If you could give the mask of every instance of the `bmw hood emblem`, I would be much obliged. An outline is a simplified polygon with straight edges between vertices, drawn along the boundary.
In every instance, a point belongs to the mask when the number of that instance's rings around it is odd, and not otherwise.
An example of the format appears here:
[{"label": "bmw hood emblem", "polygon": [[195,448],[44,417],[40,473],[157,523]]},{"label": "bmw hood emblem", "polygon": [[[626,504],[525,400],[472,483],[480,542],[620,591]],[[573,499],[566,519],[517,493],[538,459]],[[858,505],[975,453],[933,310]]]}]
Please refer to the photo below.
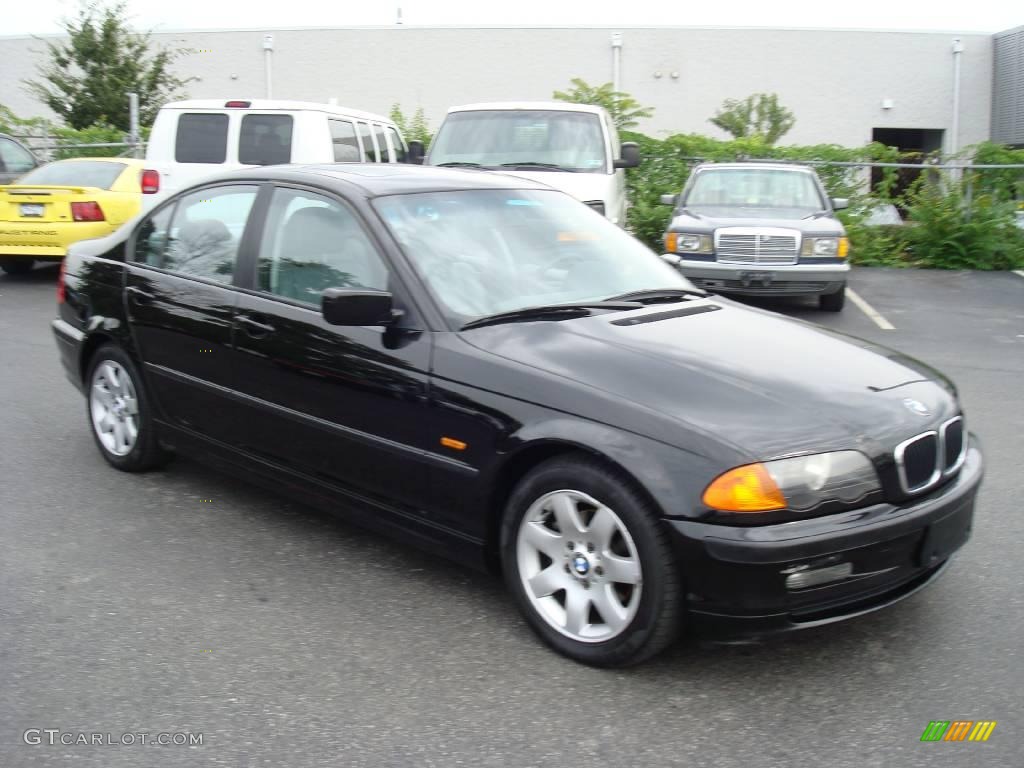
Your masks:
[{"label": "bmw hood emblem", "polygon": [[915,414],[922,417],[926,417],[931,415],[931,412],[926,405],[919,401],[911,398],[907,398],[903,400],[904,406],[910,411]]}]

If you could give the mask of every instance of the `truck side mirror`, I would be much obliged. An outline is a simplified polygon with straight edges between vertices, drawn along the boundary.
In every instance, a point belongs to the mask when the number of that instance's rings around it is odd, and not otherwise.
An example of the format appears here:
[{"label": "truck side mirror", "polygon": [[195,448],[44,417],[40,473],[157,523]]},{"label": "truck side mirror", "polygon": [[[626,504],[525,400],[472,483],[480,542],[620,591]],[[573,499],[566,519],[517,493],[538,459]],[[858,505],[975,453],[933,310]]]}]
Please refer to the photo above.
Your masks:
[{"label": "truck side mirror", "polygon": [[408,142],[407,163],[410,164],[423,164],[425,153],[423,142],[418,140],[411,140]]},{"label": "truck side mirror", "polygon": [[641,158],[638,145],[634,142],[624,142],[621,146],[621,157],[614,161],[614,168],[632,168],[636,167],[640,164]]},{"label": "truck side mirror", "polygon": [[675,206],[678,201],[678,195],[668,194],[662,194],[660,197],[660,203],[664,205]]},{"label": "truck side mirror", "polygon": [[831,203],[834,210],[840,210],[845,209],[849,207],[849,200],[846,198],[831,198]]}]

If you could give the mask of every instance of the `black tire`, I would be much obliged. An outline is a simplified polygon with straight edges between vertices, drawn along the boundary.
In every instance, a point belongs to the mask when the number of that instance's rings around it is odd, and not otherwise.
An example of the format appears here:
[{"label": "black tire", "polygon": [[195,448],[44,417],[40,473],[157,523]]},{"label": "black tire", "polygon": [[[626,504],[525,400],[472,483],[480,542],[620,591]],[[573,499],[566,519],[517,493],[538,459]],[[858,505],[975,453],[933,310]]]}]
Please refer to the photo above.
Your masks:
[{"label": "black tire", "polygon": [[846,286],[844,285],[836,292],[829,294],[824,294],[819,296],[819,309],[823,311],[836,312],[842,311],[845,303]]},{"label": "black tire", "polygon": [[[657,510],[637,489],[633,480],[613,467],[583,454],[571,454],[552,459],[538,466],[519,482],[507,503],[501,529],[501,553],[505,580],[528,624],[545,643],[563,655],[586,664],[601,667],[622,667],[639,663],[655,655],[671,643],[680,634],[684,607],[684,590],[678,565]],[[582,492],[609,508],[628,531],[642,572],[639,596],[635,614],[618,634],[605,641],[595,642],[576,640],[553,626],[535,606],[521,578],[518,554],[520,528],[534,503],[555,491],[567,489]],[[567,562],[564,567],[569,581],[574,577]],[[568,601],[568,592],[561,592],[562,599]],[[549,599],[559,599],[555,593]]]},{"label": "black tire", "polygon": [[34,260],[31,258],[25,258],[19,257],[17,258],[4,258],[0,259],[0,269],[6,273],[12,275],[21,275],[26,274],[32,271],[34,266]]},{"label": "black tire", "polygon": [[[160,446],[156,428],[152,418],[151,402],[138,369],[128,354],[114,344],[105,344],[96,350],[89,362],[85,381],[87,418],[90,430],[102,456],[112,466],[125,472],[143,472],[162,466],[171,458],[171,454]],[[129,377],[135,394],[137,435],[131,449],[123,454],[116,453],[105,445],[94,422],[93,397],[94,380],[97,369],[106,362],[113,362]]]}]

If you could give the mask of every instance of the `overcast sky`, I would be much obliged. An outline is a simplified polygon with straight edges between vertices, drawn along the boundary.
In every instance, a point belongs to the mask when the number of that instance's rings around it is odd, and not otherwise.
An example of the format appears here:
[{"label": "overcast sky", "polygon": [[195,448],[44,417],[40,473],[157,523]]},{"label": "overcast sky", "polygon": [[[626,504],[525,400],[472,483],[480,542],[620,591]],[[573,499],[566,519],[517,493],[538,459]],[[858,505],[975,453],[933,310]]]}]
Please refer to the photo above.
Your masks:
[{"label": "overcast sky", "polygon": [[[937,0],[802,0],[775,2],[760,0],[732,0],[728,2],[696,2],[692,0],[629,0],[623,3],[606,0],[379,0],[290,0],[283,2],[254,2],[250,0],[127,0],[135,27],[163,30],[226,28],[250,28],[267,29],[301,26],[329,27],[394,24],[399,5],[406,25],[618,25],[623,26],[682,25],[861,28],[996,32],[1024,24],[1024,4],[1019,0],[962,0],[956,3]],[[46,34],[60,31],[60,19],[75,12],[79,0],[2,0],[0,35]]]}]

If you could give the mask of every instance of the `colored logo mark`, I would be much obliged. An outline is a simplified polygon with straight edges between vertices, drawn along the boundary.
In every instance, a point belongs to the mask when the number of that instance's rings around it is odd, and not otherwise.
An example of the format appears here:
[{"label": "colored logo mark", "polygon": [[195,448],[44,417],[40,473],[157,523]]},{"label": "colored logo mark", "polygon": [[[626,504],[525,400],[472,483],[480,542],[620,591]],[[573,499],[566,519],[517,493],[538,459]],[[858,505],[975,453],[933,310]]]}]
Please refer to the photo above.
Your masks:
[{"label": "colored logo mark", "polygon": [[940,741],[988,741],[998,721],[930,721],[923,733],[920,740],[929,742]]}]

